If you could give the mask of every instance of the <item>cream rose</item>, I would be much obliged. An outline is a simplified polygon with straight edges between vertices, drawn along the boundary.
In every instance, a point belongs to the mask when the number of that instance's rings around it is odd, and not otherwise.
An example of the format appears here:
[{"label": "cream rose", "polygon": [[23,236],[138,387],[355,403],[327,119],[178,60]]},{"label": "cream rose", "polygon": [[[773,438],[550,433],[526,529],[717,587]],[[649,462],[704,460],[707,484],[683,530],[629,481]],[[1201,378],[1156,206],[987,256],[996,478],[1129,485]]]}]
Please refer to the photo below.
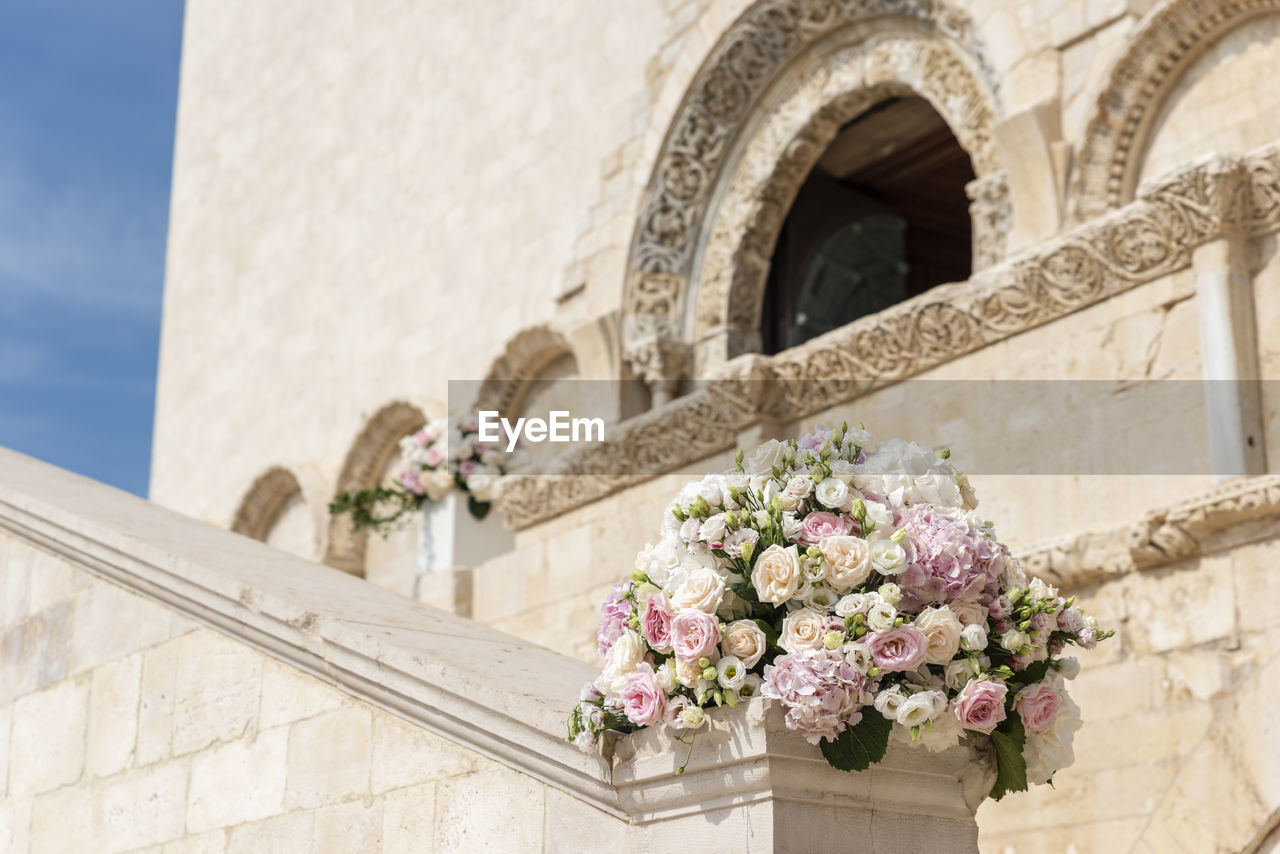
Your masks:
[{"label": "cream rose", "polygon": [[987,622],[988,610],[979,603],[971,601],[955,601],[947,604],[963,626],[978,625],[986,626]]},{"label": "cream rose", "polygon": [[784,618],[778,644],[789,653],[795,653],[807,649],[822,648],[826,631],[826,615],[809,608],[802,608],[789,614]]},{"label": "cream rose", "polygon": [[786,444],[777,440],[771,439],[761,444],[750,458],[744,462],[744,471],[751,475],[761,475],[770,473],[773,468],[785,466],[788,448]]},{"label": "cream rose", "polygon": [[754,666],[766,651],[767,643],[765,633],[751,620],[738,620],[727,624],[721,643],[723,655],[737,657],[747,669]]},{"label": "cream rose", "polygon": [[679,609],[694,609],[713,615],[721,605],[726,589],[725,581],[714,569],[697,569],[681,584],[672,597],[672,603]]},{"label": "cream rose", "polygon": [[818,545],[825,561],[825,579],[827,584],[835,590],[842,593],[848,592],[867,579],[871,569],[870,550],[866,541],[859,536],[843,536],[825,537]]},{"label": "cream rose", "polygon": [[784,603],[794,596],[801,583],[802,572],[797,546],[793,545],[784,548],[776,544],[764,550],[757,559],[751,574],[751,581],[760,601],[776,605]]},{"label": "cream rose", "polygon": [[694,689],[700,680],[704,669],[697,661],[687,661],[676,659],[675,669],[676,679],[680,684],[687,688]]},{"label": "cream rose", "polygon": [[960,622],[947,607],[927,608],[916,617],[914,625],[925,634],[927,640],[926,649],[926,663],[942,665],[948,663],[955,655],[959,648],[961,634],[963,627]]}]

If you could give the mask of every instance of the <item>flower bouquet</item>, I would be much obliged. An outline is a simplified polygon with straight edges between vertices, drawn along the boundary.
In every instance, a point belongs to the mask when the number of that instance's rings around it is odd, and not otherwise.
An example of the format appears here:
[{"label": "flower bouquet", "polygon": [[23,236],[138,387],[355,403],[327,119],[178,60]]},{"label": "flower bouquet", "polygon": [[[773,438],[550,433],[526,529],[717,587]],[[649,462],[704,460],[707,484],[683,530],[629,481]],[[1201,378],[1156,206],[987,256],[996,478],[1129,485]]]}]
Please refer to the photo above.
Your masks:
[{"label": "flower bouquet", "polygon": [[662,725],[689,748],[709,709],[759,695],[781,703],[788,727],[800,731],[838,770],[862,770],[883,759],[890,737],[942,751],[964,740],[994,755],[997,772],[992,798],[1048,781],[1073,761],[1072,740],[1081,719],[1063,684],[1079,670],[1075,659],[1059,657],[1068,644],[1091,648],[1112,634],[1039,579],[1030,579],[977,513],[974,492],[943,454],[895,438],[872,448],[867,430],[818,428],[796,441],[763,443],[748,460],[740,450],[735,470],[686,484],[664,515],[661,540],[639,553],[630,582],[615,585],[603,605],[597,643],[606,667],[585,689],[568,720],[569,738],[587,750],[599,749],[605,733]]},{"label": "flower bouquet", "polygon": [[330,514],[350,514],[357,530],[371,529],[384,534],[395,528],[402,519],[417,511],[427,502],[441,502],[454,488],[466,494],[468,510],[476,520],[484,519],[490,510],[499,478],[514,464],[517,452],[505,453],[497,442],[486,443],[479,438],[477,421],[473,419],[458,425],[442,418],[431,422],[400,441],[400,457],[390,482],[373,488],[339,494],[329,506]]}]

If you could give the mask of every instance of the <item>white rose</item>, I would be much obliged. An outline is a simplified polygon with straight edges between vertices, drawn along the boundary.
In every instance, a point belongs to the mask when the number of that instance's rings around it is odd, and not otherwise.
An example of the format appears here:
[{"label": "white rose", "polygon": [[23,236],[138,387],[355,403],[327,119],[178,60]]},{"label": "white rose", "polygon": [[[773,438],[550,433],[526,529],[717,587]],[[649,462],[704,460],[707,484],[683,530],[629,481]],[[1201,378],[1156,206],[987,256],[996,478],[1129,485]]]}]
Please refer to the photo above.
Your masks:
[{"label": "white rose", "polygon": [[800,504],[811,492],[813,488],[813,481],[806,476],[798,475],[790,478],[780,494],[784,510],[795,510]]},{"label": "white rose", "polygon": [[826,631],[826,615],[809,608],[802,608],[789,614],[784,618],[778,644],[789,653],[795,653],[805,649],[817,649],[822,648]]},{"label": "white rose", "polygon": [[686,729],[695,730],[699,728],[703,725],[705,718],[705,714],[700,706],[691,705],[681,711],[679,716]]},{"label": "white rose", "polygon": [[716,514],[703,521],[698,532],[698,536],[701,541],[709,543],[722,542],[726,532],[726,528],[724,514]]},{"label": "white rose", "polygon": [[1015,654],[1024,647],[1028,645],[1030,640],[1027,634],[1021,631],[1015,629],[1007,632],[1001,637],[1000,644],[1006,650]]},{"label": "white rose", "polygon": [[1032,596],[1035,600],[1056,598],[1058,594],[1057,589],[1047,584],[1041,578],[1036,577],[1031,579],[1028,588]]},{"label": "white rose", "polygon": [[895,606],[901,601],[902,593],[900,588],[897,584],[890,582],[886,582],[879,587],[877,591],[883,600]]},{"label": "white rose", "polygon": [[906,727],[922,726],[925,722],[931,720],[935,713],[935,704],[930,696],[931,692],[920,692],[905,699],[898,707],[896,711],[895,720]]},{"label": "white rose", "polygon": [[645,643],[637,632],[627,629],[623,633],[614,644],[609,651],[607,659],[606,669],[612,669],[618,673],[631,673],[644,658],[646,651]]},{"label": "white rose", "polygon": [[695,609],[713,615],[721,605],[726,589],[725,580],[714,569],[698,569],[687,578],[674,593],[671,603],[680,609]]},{"label": "white rose", "polygon": [[764,550],[757,559],[751,574],[751,581],[760,601],[775,605],[782,604],[794,596],[801,582],[802,575],[797,547],[793,545],[784,548],[775,544]]},{"label": "white rose", "polygon": [[953,692],[958,693],[975,675],[969,661],[964,658],[947,663],[944,669],[944,680],[947,688]]},{"label": "white rose", "polygon": [[866,541],[859,537],[845,535],[824,538],[818,545],[825,562],[824,572],[826,581],[835,591],[846,592],[865,581],[871,570],[870,550]]},{"label": "white rose", "polygon": [[885,719],[896,720],[898,709],[906,699],[899,686],[895,684],[877,693],[873,701],[873,706]]},{"label": "white rose", "polygon": [[913,740],[910,730],[900,725],[894,726],[892,733],[897,740],[916,746],[923,747],[932,752],[941,752],[957,745],[964,732],[954,714],[941,714],[932,720],[931,727],[923,727],[917,731]]},{"label": "white rose", "polygon": [[771,439],[761,444],[750,458],[745,460],[743,466],[745,473],[753,475],[762,475],[770,473],[774,467],[785,468],[788,449],[786,444],[777,440]]},{"label": "white rose", "polygon": [[872,566],[880,573],[886,575],[897,575],[906,570],[906,554],[901,545],[890,540],[876,540],[870,544],[870,558]]},{"label": "white rose", "polygon": [[740,660],[745,668],[749,669],[757,663],[767,649],[767,642],[765,634],[752,620],[736,620],[727,624],[721,643],[722,652],[727,656],[732,656]]},{"label": "white rose", "polygon": [[835,613],[842,618],[848,618],[860,613],[865,613],[870,606],[870,602],[865,594],[857,593],[859,594],[850,594],[843,597],[837,602],[834,608]]},{"label": "white rose", "polygon": [[782,513],[781,527],[784,538],[788,541],[794,541],[798,539],[803,527],[801,522],[794,513],[788,512]]},{"label": "white rose", "polygon": [[865,502],[866,513],[864,518],[868,527],[873,526],[877,529],[887,528],[893,525],[893,515],[891,510],[881,503],[874,501]]},{"label": "white rose", "polygon": [[980,652],[986,648],[988,641],[987,631],[985,625],[977,624],[965,625],[961,633],[961,645],[965,650],[973,652]]},{"label": "white rose", "polygon": [[831,509],[841,509],[850,499],[850,493],[848,485],[837,477],[829,477],[817,484],[815,491],[815,499],[824,506]]},{"label": "white rose", "polygon": [[867,623],[870,630],[875,631],[886,631],[892,628],[898,612],[895,607],[882,600],[869,608],[867,612]]},{"label": "white rose", "polygon": [[1066,679],[1070,680],[1076,678],[1080,671],[1080,664],[1077,658],[1072,657],[1068,658],[1064,658],[1058,661],[1058,672]]},{"label": "white rose", "polygon": [[918,615],[914,622],[915,627],[924,633],[927,639],[926,652],[926,662],[930,664],[946,664],[954,657],[959,648],[962,626],[949,609],[944,606],[940,608],[927,608]]},{"label": "white rose", "polygon": [[722,688],[736,692],[745,682],[747,674],[747,669],[742,661],[733,656],[725,656],[716,664],[717,674],[717,682]]}]

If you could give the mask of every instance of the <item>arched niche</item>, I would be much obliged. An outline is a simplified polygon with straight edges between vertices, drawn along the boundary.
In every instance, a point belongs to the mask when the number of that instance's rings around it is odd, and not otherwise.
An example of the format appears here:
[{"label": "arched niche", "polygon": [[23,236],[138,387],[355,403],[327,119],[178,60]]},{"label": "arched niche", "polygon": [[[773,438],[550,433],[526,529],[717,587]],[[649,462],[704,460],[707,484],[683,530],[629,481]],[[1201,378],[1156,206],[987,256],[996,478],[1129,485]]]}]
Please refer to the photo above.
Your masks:
[{"label": "arched niche", "polygon": [[313,558],[315,551],[315,523],[307,507],[302,488],[297,477],[286,468],[277,466],[271,468],[256,479],[245,493],[234,515],[230,530],[260,541],[266,542],[308,559]]},{"label": "arched niche", "polygon": [[703,64],[665,136],[644,197],[628,261],[623,323],[624,355],[632,371],[654,387],[673,388],[685,376],[703,377],[733,356],[760,349],[760,312],[772,249],[792,201],[823,152],[845,124],[884,99],[914,95],[927,99],[968,153],[977,179],[970,185],[974,267],[981,268],[1001,258],[1010,220],[1007,185],[992,134],[1000,115],[991,75],[974,40],[967,15],[940,2],[793,2],[759,0],[727,29]]},{"label": "arched niche", "polygon": [[[1212,56],[1215,46],[1223,43],[1224,37],[1258,18],[1280,12],[1280,0],[1172,0],[1156,7],[1145,17],[1106,77],[1107,83],[1099,95],[1081,141],[1071,184],[1070,210],[1076,223],[1093,218],[1132,201],[1141,178],[1154,176],[1149,169],[1144,176],[1143,164],[1151,143],[1172,114],[1164,108],[1181,84],[1195,83],[1197,63],[1203,56],[1210,61],[1199,69],[1209,76],[1216,64],[1230,64],[1237,44],[1229,44],[1221,56]],[[1276,88],[1270,80],[1244,80],[1230,87],[1233,97],[1251,99],[1260,91],[1264,97],[1272,96]],[[1195,131],[1204,144],[1195,146],[1205,153],[1213,150],[1215,136],[1225,130],[1203,115]],[[1241,119],[1257,118],[1258,106],[1250,103]],[[1274,117],[1261,115],[1260,129]],[[1238,39],[1243,45],[1252,39],[1247,32]],[[1244,143],[1250,147],[1270,140],[1262,139]],[[1215,109],[1233,107],[1229,104],[1215,104]],[[1256,59],[1270,60],[1265,52]]]},{"label": "arched niche", "polygon": [[[384,406],[371,417],[353,442],[345,458],[336,486],[336,493],[372,488],[379,484],[398,455],[400,440],[424,425],[428,420],[421,409],[407,402],[399,401]],[[347,515],[330,517],[327,548],[323,563],[354,575],[364,575],[366,547],[369,531],[357,531]]]}]

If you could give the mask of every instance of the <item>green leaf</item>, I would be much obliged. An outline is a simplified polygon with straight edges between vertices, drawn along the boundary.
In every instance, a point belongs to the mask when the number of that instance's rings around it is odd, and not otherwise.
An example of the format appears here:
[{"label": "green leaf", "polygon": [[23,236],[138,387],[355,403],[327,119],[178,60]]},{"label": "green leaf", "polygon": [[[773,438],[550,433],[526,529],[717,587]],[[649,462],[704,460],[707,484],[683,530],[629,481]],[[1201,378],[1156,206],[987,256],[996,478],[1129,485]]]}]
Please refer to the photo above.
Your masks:
[{"label": "green leaf", "polygon": [[892,724],[878,712],[869,707],[863,707],[861,720],[857,725],[847,728],[834,740],[822,740],[819,745],[825,758],[832,767],[846,771],[856,771],[865,770],[885,756]]},{"label": "green leaf", "polygon": [[468,509],[471,515],[477,520],[483,520],[487,515],[491,508],[491,503],[478,501],[474,496],[468,496]]},{"label": "green leaf", "polygon": [[770,625],[762,619],[754,619],[753,621],[764,634],[769,648],[777,647],[779,638],[777,631]]},{"label": "green leaf", "polygon": [[1026,669],[1014,673],[1014,681],[1023,686],[1031,685],[1042,680],[1047,672],[1049,667],[1049,660],[1047,659],[1029,665]]},{"label": "green leaf", "polygon": [[998,801],[1009,792],[1026,791],[1028,787],[1025,759],[1023,753],[1025,742],[1025,731],[1019,715],[1014,714],[1007,718],[990,735],[996,750],[997,778],[989,796]]}]

